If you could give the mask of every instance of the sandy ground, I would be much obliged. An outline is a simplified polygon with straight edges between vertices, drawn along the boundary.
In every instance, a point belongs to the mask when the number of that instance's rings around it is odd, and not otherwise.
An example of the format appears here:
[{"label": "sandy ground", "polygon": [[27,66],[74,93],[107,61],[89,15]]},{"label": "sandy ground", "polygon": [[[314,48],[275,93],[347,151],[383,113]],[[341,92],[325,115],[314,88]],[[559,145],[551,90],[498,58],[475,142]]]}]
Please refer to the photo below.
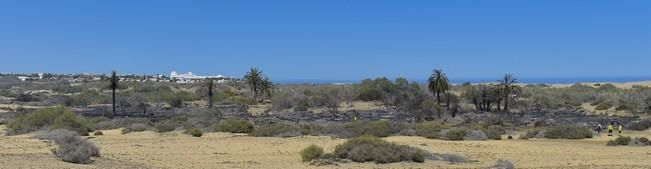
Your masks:
[{"label": "sandy ground", "polygon": [[[530,140],[468,141],[448,141],[427,139],[420,137],[410,137],[400,136],[384,138],[389,141],[413,146],[437,153],[452,153],[462,155],[475,162],[460,164],[451,164],[439,161],[427,161],[423,163],[412,163],[406,162],[390,164],[360,163],[347,163],[318,167],[302,162],[298,152],[312,143],[321,146],[331,152],[336,145],[346,140],[325,137],[259,138],[227,133],[206,133],[201,139],[178,133],[169,133],[161,134],[150,132],[131,133],[123,135],[117,130],[106,130],[103,135],[89,139],[100,147],[102,156],[90,165],[81,165],[66,163],[55,158],[49,150],[53,147],[42,141],[32,139],[30,135],[10,136],[0,136],[0,168],[276,168],[281,169],[324,168],[485,168],[494,164],[497,159],[507,159],[513,162],[517,168],[651,168],[651,146],[643,147],[630,147],[626,146],[610,147],[605,146],[607,140],[615,138],[604,136],[582,140],[548,140],[544,139]],[[624,134],[634,136],[651,136],[651,131]]]},{"label": "sandy ground", "polygon": [[[590,86],[594,86],[596,84],[612,84],[615,86],[619,88],[626,89],[630,89],[634,87],[634,86],[647,87],[651,87],[651,81],[641,81],[637,82],[628,82],[624,83],[606,82],[587,83],[580,83],[582,84]],[[565,87],[569,87],[575,84],[551,84],[552,87],[558,87],[560,88]]]}]

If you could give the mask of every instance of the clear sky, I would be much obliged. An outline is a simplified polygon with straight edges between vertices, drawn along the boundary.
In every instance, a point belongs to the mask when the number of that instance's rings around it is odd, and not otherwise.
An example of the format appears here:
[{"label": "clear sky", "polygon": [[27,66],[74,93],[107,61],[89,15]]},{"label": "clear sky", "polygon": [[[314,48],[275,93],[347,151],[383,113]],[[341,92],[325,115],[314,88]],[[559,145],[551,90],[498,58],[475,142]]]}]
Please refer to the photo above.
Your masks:
[{"label": "clear sky", "polygon": [[282,81],[303,80],[354,80],[377,76],[417,78],[425,79],[434,68],[441,68],[450,76],[456,78],[498,78],[505,73],[512,73],[520,77],[599,77],[638,76],[651,77],[651,0],[514,0],[510,1],[486,0],[413,1],[351,0],[269,0],[251,1],[245,0],[207,1],[121,0],[100,1],[90,0],[41,0],[2,0],[0,4],[0,72],[56,72],[61,73],[84,72],[104,73],[115,69],[120,72],[137,73],[168,73],[173,70],[181,72],[191,71],[197,74],[221,74],[240,77],[249,67],[259,67],[273,79]]}]

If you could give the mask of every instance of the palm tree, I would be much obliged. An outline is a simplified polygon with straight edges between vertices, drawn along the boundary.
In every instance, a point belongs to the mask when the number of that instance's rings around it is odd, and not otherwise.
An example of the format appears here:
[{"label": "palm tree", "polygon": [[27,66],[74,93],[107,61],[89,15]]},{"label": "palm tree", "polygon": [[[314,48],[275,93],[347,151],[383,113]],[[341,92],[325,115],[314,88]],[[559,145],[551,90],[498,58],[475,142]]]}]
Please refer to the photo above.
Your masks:
[{"label": "palm tree", "polygon": [[429,84],[428,83],[428,88],[432,93],[436,95],[437,100],[440,106],[441,102],[440,95],[441,93],[445,93],[448,89],[449,87],[447,75],[440,69],[435,69],[431,75],[428,80]]},{"label": "palm tree", "polygon": [[110,88],[112,89],[112,119],[115,116],[116,112],[116,90],[118,87],[118,82],[119,80],[116,74],[116,70],[112,71],[111,80]]},{"label": "palm tree", "polygon": [[261,71],[257,68],[251,68],[246,74],[244,77],[244,79],[249,87],[252,93],[255,100],[257,101],[259,90],[258,90],[260,86],[263,72]]},{"label": "palm tree", "polygon": [[213,89],[214,83],[212,79],[208,79],[207,86],[208,84],[208,108],[212,108],[213,104]]},{"label": "palm tree", "polygon": [[265,93],[270,100],[271,96],[273,88],[273,84],[267,76],[263,76],[260,84],[260,88],[261,92]]},{"label": "palm tree", "polygon": [[509,102],[512,96],[517,95],[521,90],[520,86],[515,85],[516,82],[517,84],[517,79],[512,76],[512,74],[506,74],[503,79],[499,81],[502,89],[504,101],[504,111],[507,112],[509,111]]}]

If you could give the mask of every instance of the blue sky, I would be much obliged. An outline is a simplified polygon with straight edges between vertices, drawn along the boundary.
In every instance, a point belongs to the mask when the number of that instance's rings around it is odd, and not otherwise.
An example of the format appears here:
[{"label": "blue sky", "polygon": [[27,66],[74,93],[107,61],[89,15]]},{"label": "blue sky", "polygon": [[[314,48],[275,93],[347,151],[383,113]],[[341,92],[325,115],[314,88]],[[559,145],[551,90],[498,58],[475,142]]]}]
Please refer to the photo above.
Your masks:
[{"label": "blue sky", "polygon": [[282,81],[321,80],[355,80],[370,77],[386,76],[392,78],[400,76],[415,80],[425,79],[434,68],[441,68],[452,78],[498,78],[505,73],[512,73],[519,77],[651,77],[651,1],[645,0],[610,1],[592,0],[531,0],[495,1],[473,0],[428,1],[390,1],[374,0],[336,1],[332,0],[216,1],[115,0],[111,1],[66,0],[56,1],[7,0],[0,3],[0,72],[90,72],[101,73],[113,70],[132,73],[167,73],[173,70],[192,71],[196,74],[220,74],[240,76],[250,67],[259,67],[273,79]]}]

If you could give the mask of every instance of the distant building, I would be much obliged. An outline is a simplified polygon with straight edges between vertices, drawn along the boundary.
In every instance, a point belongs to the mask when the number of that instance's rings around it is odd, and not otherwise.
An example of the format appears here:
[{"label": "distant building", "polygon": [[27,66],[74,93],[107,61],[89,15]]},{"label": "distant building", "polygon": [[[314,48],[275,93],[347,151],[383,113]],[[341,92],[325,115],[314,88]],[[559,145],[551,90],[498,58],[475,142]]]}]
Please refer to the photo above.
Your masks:
[{"label": "distant building", "polygon": [[207,79],[214,79],[218,80],[217,82],[219,83],[223,82],[226,77],[222,75],[212,76],[203,76],[195,75],[191,72],[190,72],[183,74],[178,74],[176,71],[172,71],[170,75],[170,81],[178,83],[193,83],[197,82],[204,81]]}]

